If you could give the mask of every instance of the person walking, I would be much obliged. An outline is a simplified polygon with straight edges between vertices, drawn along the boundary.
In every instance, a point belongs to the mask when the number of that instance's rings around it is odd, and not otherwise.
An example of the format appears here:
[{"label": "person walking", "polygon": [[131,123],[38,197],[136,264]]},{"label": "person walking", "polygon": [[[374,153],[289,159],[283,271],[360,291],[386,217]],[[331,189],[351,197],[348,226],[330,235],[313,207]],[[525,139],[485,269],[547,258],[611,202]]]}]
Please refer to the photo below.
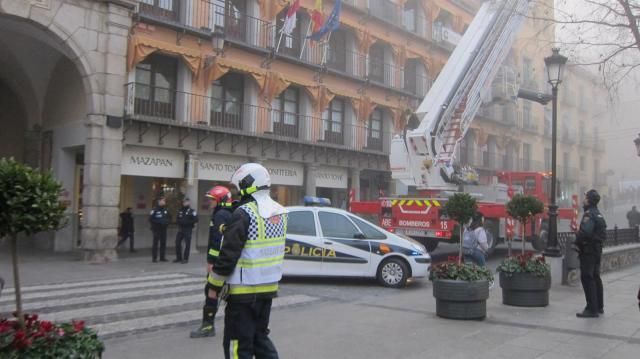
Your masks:
[{"label": "person walking", "polygon": [[162,263],[167,261],[165,256],[166,248],[167,228],[170,221],[170,216],[168,211],[166,208],[166,202],[164,197],[160,197],[157,202],[157,206],[151,211],[149,218],[153,235],[152,256],[152,262],[156,263],[158,258],[158,250],[159,252],[159,259]]},{"label": "person walking", "polygon": [[116,246],[119,247],[128,239],[130,242],[130,251],[131,253],[135,252],[134,245],[134,222],[132,214],[132,208],[128,207],[125,211],[120,214],[121,227],[120,228],[120,236],[121,238]]},{"label": "person walking", "polygon": [[232,216],[233,208],[232,197],[229,189],[223,186],[215,186],[205,195],[210,199],[210,203],[213,208],[209,229],[209,236],[207,256],[207,282],[205,286],[205,304],[203,308],[203,318],[200,327],[190,333],[190,338],[198,338],[215,336],[215,331],[214,322],[218,307],[218,302],[217,295],[210,281],[210,275],[215,261],[219,254],[221,244],[224,230]]},{"label": "person walking", "polygon": [[484,217],[480,212],[476,212],[472,218],[472,223],[463,231],[463,253],[465,262],[471,263],[472,262],[480,266],[486,266],[486,259],[489,248],[486,232],[483,226],[484,224]]},{"label": "person walking", "polygon": [[637,211],[637,207],[633,205],[631,211],[627,212],[626,216],[629,224],[629,228],[634,228],[639,225],[640,225],[640,212]]},{"label": "person walking", "polygon": [[599,210],[597,206],[600,200],[600,196],[596,190],[593,189],[586,192],[583,204],[584,212],[579,229],[576,235],[576,245],[579,255],[582,287],[584,291],[587,305],[583,311],[575,315],[580,318],[594,318],[604,313],[603,292],[603,285],[600,276],[600,266],[603,244],[606,239],[606,222]]},{"label": "person walking", "polygon": [[[186,264],[188,262],[191,244],[191,240],[194,226],[198,221],[197,212],[190,207],[190,202],[189,198],[185,198],[182,203],[182,207],[178,212],[176,220],[178,227],[178,231],[176,235],[175,249],[176,251],[176,259],[172,262]],[[184,253],[182,251],[182,244],[183,240],[185,244]]]},{"label": "person walking", "polygon": [[231,181],[240,192],[241,200],[238,207],[234,211],[230,222],[225,231],[219,255],[215,261],[210,277],[210,282],[217,293],[219,298],[226,301],[223,345],[225,358],[252,359],[250,358],[274,359],[278,358],[277,350],[268,336],[272,299],[277,296],[279,283],[282,273],[288,213],[285,208],[270,197],[271,178],[268,172],[261,164],[249,163],[240,167],[233,175]]}]

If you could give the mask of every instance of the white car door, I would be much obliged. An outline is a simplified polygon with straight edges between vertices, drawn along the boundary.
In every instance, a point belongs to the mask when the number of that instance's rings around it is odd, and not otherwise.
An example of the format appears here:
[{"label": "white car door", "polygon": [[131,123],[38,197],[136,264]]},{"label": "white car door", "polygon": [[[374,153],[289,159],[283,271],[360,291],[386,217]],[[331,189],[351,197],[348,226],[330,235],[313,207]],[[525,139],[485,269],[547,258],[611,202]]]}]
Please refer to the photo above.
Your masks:
[{"label": "white car door", "polygon": [[286,244],[285,248],[284,275],[322,275],[322,243],[317,232],[315,215],[312,210],[293,210],[288,213]]},{"label": "white car door", "polygon": [[333,212],[319,210],[318,217],[322,233],[323,246],[325,249],[322,265],[322,271],[324,275],[335,276],[368,276],[368,272],[370,259],[370,245],[368,241],[363,239],[363,235],[348,217],[342,214]]}]

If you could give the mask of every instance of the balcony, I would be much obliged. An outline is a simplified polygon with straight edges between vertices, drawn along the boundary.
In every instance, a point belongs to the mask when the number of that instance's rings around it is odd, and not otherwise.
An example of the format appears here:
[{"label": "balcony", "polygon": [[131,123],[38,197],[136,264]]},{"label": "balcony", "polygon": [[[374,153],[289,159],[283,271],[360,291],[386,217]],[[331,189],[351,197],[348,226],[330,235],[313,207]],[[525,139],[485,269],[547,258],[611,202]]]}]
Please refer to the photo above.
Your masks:
[{"label": "balcony", "polygon": [[403,29],[420,37],[428,40],[432,38],[431,35],[432,28],[431,24],[427,18],[421,13],[421,10],[416,10],[408,11],[406,10],[402,12],[402,27]]},{"label": "balcony", "polygon": [[362,124],[353,125],[342,122],[334,122],[316,117],[293,113],[250,104],[231,101],[164,88],[155,88],[130,82],[127,86],[127,103],[125,109],[125,118],[135,120],[173,126],[181,126],[229,134],[260,137],[268,139],[349,150],[369,152],[379,154],[388,154],[388,146],[392,133],[370,128]]},{"label": "balcony", "polygon": [[532,171],[530,172],[539,171],[545,171],[545,167],[542,162],[524,158],[519,158],[514,156],[497,153],[481,152],[480,155],[480,161],[476,165],[477,168],[489,171]]},{"label": "balcony", "polygon": [[398,89],[402,89],[404,86],[403,75],[404,77],[404,69],[389,63],[369,58],[367,77],[369,80],[375,83]]},{"label": "balcony", "polygon": [[396,27],[400,28],[406,31],[414,34],[424,39],[431,40],[431,26],[428,20],[421,12],[423,10],[417,10],[412,13],[409,11],[404,11],[391,1],[387,0],[377,0],[373,1],[363,0],[343,0],[343,4],[360,11]]},{"label": "balcony", "polygon": [[200,36],[211,36],[212,31],[216,29],[223,29],[226,40],[258,48],[272,48],[275,44],[275,29],[272,23],[250,16],[235,8],[225,8],[216,4],[215,0],[192,0],[188,1],[174,0],[140,0],[137,15],[143,20],[157,23],[182,30],[190,31]]},{"label": "balcony", "polygon": [[448,50],[452,51],[462,38],[462,35],[456,32],[449,27],[443,24],[438,22],[433,24],[432,29],[432,39],[435,43]]},{"label": "balcony", "polygon": [[505,101],[512,101],[517,95],[518,88],[517,83],[517,73],[509,66],[501,66],[491,86],[491,92],[492,100],[500,102]]},{"label": "balcony", "polygon": [[378,0],[374,1],[369,1],[369,13],[373,16],[384,21],[396,24],[400,24],[399,17],[399,13],[398,6],[394,3],[388,0]]},{"label": "balcony", "polygon": [[523,120],[523,130],[530,133],[535,134],[539,134],[538,126],[536,122],[537,122],[535,118],[531,118],[528,120]]},{"label": "balcony", "polygon": [[404,90],[414,94],[418,97],[425,97],[432,84],[432,81],[428,77],[419,75],[413,76],[405,72],[404,79]]}]

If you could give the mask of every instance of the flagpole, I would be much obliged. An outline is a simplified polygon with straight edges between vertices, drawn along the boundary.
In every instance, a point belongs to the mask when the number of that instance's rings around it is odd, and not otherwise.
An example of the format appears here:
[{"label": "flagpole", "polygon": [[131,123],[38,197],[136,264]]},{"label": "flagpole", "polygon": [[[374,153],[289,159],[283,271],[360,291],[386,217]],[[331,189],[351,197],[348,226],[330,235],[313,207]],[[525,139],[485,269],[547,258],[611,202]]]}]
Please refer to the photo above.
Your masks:
[{"label": "flagpole", "polygon": [[284,24],[280,31],[280,34],[278,42],[276,48],[275,52],[277,53],[279,50],[284,33]]},{"label": "flagpole", "polygon": [[312,24],[312,21],[310,21],[305,35],[303,44],[300,55],[299,59],[302,59],[306,46],[308,40],[309,32],[311,28]]},{"label": "flagpole", "polygon": [[326,58],[327,48],[329,44],[330,39],[333,32],[334,31],[331,31],[328,36],[325,42],[325,46],[324,46],[322,59],[321,64],[321,66],[324,66],[326,62]]}]

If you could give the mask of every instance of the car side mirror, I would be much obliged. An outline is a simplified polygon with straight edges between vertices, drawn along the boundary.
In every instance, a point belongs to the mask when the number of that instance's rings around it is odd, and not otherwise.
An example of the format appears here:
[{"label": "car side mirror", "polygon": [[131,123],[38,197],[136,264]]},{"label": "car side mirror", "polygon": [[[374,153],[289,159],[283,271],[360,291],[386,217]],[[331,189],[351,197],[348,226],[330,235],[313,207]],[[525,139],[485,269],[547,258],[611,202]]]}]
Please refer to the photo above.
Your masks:
[{"label": "car side mirror", "polygon": [[356,239],[366,239],[366,236],[362,233],[357,233],[352,236]]}]

